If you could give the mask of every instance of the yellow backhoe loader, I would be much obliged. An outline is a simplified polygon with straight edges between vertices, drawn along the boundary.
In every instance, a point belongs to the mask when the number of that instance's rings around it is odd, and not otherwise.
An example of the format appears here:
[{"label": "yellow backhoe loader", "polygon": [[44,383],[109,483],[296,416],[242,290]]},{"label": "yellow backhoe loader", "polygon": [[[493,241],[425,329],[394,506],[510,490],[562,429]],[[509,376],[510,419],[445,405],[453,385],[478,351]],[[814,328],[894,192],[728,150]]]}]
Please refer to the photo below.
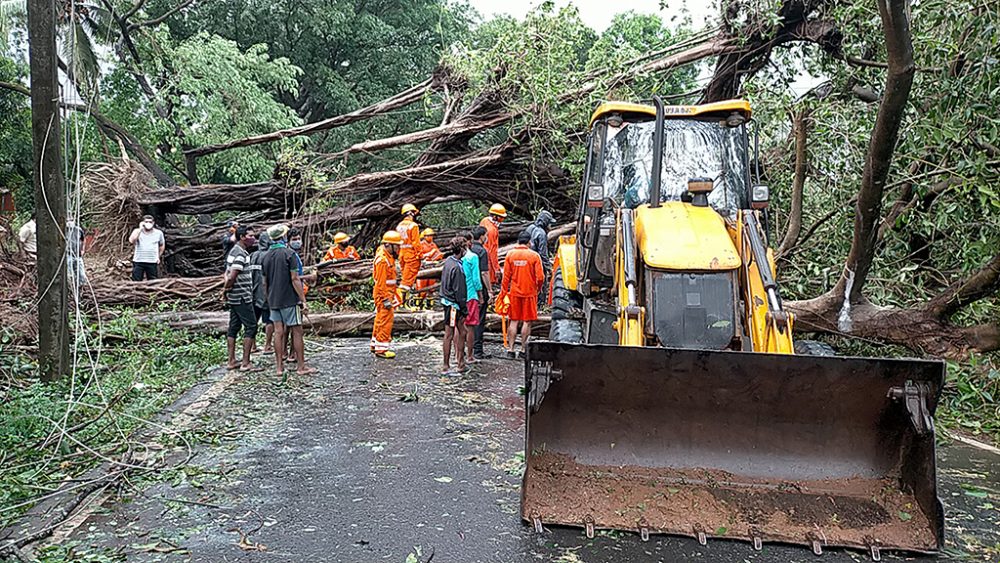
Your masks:
[{"label": "yellow backhoe loader", "polygon": [[711,538],[740,539],[760,550],[765,542],[804,544],[818,554],[828,545],[863,549],[879,560],[882,549],[935,553],[943,544],[943,510],[937,497],[933,416],[944,379],[944,364],[936,361],[836,357],[824,343],[792,340],[793,315],[784,310],[766,234],[768,189],[760,182],[749,103],[737,100],[694,106],[666,106],[658,98],[650,105],[617,102],[601,104],[592,116],[576,236],[561,237],[553,273],[551,338],[530,342],[526,356],[526,465],[522,490],[522,518],[540,531],[544,525],[580,526],[592,537],[596,529],[633,530],[645,538],[656,533],[692,536],[704,544]]}]

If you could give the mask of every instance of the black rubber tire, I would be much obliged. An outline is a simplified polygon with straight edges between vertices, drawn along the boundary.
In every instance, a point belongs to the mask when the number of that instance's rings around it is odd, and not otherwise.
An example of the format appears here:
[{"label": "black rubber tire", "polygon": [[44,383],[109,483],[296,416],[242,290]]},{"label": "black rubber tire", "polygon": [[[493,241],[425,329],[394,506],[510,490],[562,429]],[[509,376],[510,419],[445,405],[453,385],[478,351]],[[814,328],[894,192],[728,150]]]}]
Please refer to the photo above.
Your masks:
[{"label": "black rubber tire", "polygon": [[823,342],[812,340],[796,340],[794,343],[794,350],[796,355],[823,356],[836,356],[836,352],[830,345]]},{"label": "black rubber tire", "polygon": [[554,272],[552,300],[552,309],[561,311],[567,315],[575,309],[582,309],[582,304],[581,296],[574,292],[565,288],[562,276],[561,267]]},{"label": "black rubber tire", "polygon": [[582,307],[581,299],[579,295],[565,288],[560,267],[554,273],[552,311],[552,316],[549,339],[556,342],[569,343],[581,343],[583,339],[582,322],[578,319],[572,318],[571,314],[575,310],[579,311]]},{"label": "black rubber tire", "polygon": [[549,339],[555,342],[577,344],[583,342],[583,335],[582,322],[575,319],[561,318],[563,319],[552,319],[550,327],[550,334]]}]

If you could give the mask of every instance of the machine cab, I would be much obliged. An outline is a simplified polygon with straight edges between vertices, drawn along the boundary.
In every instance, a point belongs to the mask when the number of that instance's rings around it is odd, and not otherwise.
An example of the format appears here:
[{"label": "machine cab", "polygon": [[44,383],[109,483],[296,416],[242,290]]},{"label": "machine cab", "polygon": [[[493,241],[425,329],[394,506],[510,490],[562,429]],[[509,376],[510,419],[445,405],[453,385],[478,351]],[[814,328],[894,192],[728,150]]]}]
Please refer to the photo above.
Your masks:
[{"label": "machine cab", "polygon": [[[640,283],[648,309],[645,321],[647,335],[662,345],[714,349],[739,347],[739,306],[735,275],[740,265],[738,253],[727,253],[723,247],[733,248],[724,223],[735,221],[738,210],[750,207],[751,170],[747,126],[751,111],[747,101],[730,101],[696,106],[665,106],[659,190],[652,189],[656,108],[650,105],[611,102],[600,105],[592,117],[578,228],[577,253],[580,291],[590,296],[615,286],[616,226],[619,210],[630,210],[639,238],[639,260],[646,262]],[[695,203],[701,210],[680,203],[690,201],[692,179],[707,187]],[[656,191],[665,209],[650,202]],[[729,256],[721,262],[711,256],[712,252]],[[611,309],[603,313],[610,322]],[[610,341],[610,333],[600,340]]]}]

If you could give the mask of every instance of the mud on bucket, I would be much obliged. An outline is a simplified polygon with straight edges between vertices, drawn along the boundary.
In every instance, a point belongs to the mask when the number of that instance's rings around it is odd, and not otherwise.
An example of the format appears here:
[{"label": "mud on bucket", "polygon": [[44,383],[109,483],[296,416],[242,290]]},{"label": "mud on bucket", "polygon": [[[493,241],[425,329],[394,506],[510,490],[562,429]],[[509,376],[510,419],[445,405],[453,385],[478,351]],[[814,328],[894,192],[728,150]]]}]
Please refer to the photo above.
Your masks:
[{"label": "mud on bucket", "polygon": [[936,361],[824,357],[568,344],[540,341],[529,344],[526,383],[526,466],[522,490],[522,517],[536,526],[550,524],[612,529],[691,536],[705,542],[711,537],[808,545],[818,552],[827,545],[860,548],[876,554],[882,549],[935,553],[943,544],[943,511],[937,498],[932,416],[944,381],[944,363]]}]

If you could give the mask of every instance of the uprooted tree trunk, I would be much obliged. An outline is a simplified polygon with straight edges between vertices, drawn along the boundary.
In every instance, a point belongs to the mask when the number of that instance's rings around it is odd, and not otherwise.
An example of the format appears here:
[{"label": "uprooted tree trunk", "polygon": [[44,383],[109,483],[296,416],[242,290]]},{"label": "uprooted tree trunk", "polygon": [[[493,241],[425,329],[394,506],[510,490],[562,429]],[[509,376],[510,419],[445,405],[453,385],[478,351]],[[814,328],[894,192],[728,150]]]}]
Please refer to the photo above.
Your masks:
[{"label": "uprooted tree trunk", "polygon": [[[375,316],[375,312],[344,312],[340,313],[314,313],[304,316],[303,327],[306,332],[318,336],[353,336],[370,334]],[[228,314],[223,312],[196,312],[147,313],[139,316],[138,321],[145,324],[166,325],[172,328],[220,334],[226,331],[229,320]],[[396,312],[393,325],[394,331],[441,332],[444,328],[443,316],[439,312],[429,311]],[[532,324],[533,332],[539,335],[548,333],[550,317],[542,315]],[[501,318],[495,314],[487,314],[486,329],[497,333],[501,327]]]},{"label": "uprooted tree trunk", "polygon": [[[136,199],[142,210],[192,215],[226,211],[241,214],[241,221],[262,227],[281,220],[306,231],[306,251],[314,250],[321,237],[333,229],[354,230],[356,243],[365,245],[396,224],[400,207],[406,202],[421,206],[446,201],[500,202],[513,212],[527,217],[538,208],[547,208],[562,220],[575,214],[575,181],[565,170],[546,162],[536,161],[530,151],[532,136],[540,134],[527,125],[506,132],[532,109],[509,110],[500,92],[484,91],[460,108],[452,107],[448,117],[440,126],[383,139],[363,141],[323,158],[338,162],[355,153],[370,154],[405,145],[426,144],[420,154],[407,165],[394,169],[358,173],[321,185],[297,186],[295,197],[289,197],[289,181],[275,180],[243,186],[224,185],[187,187],[149,188]],[[294,136],[311,134],[371,118],[416,102],[429,93],[446,87],[454,91],[466,87],[444,67],[438,68],[431,79],[393,97],[363,109],[318,123],[184,151],[189,159],[232,148],[252,146]],[[221,240],[224,224],[186,228],[172,227],[167,230],[167,253],[178,274],[197,275],[222,269]],[[619,71],[609,79],[612,84],[626,84],[636,77],[666,71],[734,49],[732,38],[714,36],[683,44],[678,48],[638,62],[628,71]],[[503,131],[505,140],[491,147],[474,150],[469,142],[477,135],[492,130]],[[566,102],[587,97],[602,83],[597,75],[560,99]],[[327,211],[306,212],[313,198],[333,199],[337,204],[324,203]]]},{"label": "uprooted tree trunk", "polygon": [[[162,188],[148,187],[135,199],[140,210],[165,219],[175,214],[204,216],[219,212],[237,213],[242,222],[262,227],[281,220],[306,231],[306,250],[312,250],[329,229],[352,230],[358,244],[370,243],[398,221],[398,209],[406,202],[420,206],[447,201],[501,202],[516,214],[527,216],[539,208],[550,209],[559,220],[576,215],[575,180],[552,162],[537,160],[530,150],[534,140],[550,132],[534,127],[531,117],[538,108],[514,106],[501,90],[488,89],[467,100],[462,94],[468,87],[466,80],[440,65],[428,79],[396,95],[356,111],[306,125],[212,145],[183,149],[187,169],[197,169],[197,158],[235,148],[256,146],[292,137],[315,134],[400,110],[433,94],[445,92],[445,117],[438,126],[381,139],[368,139],[318,158],[333,169],[355,154],[369,155],[404,146],[420,146],[420,153],[406,164],[393,169],[361,172],[320,185],[300,185],[277,171],[273,181],[244,185],[178,187],[161,179],[156,162],[148,163]],[[737,32],[728,28],[714,35],[697,36],[627,64],[595,71],[585,77],[578,88],[560,95],[560,104],[590,98],[598,88],[617,88],[643,76],[666,72],[711,57],[720,57],[720,67],[710,92],[720,83],[735,84],[760,65],[774,47],[794,41],[816,41],[828,48],[839,40],[832,23],[812,20],[825,0],[784,0],[779,8],[781,24],[776,30],[754,35],[748,43],[736,40]],[[166,221],[168,264],[181,275],[196,275],[221,270],[222,224],[180,228],[184,221]],[[473,138],[490,133],[503,140],[486,148],[474,146]],[[138,146],[134,152],[145,165],[147,161]],[[721,76],[727,73],[738,78],[728,81]],[[128,143],[125,131],[116,137]],[[738,65],[721,64],[734,59]]]},{"label": "uprooted tree trunk", "polygon": [[[119,279],[97,278],[93,279],[88,289],[82,292],[84,304],[92,303],[94,298],[101,305],[147,306],[155,304],[181,303],[194,308],[209,310],[223,308],[221,293],[223,284],[222,275],[211,276],[162,278],[157,280],[137,282]],[[329,290],[342,289],[369,281],[372,275],[372,259],[326,262],[315,265],[318,281],[309,291],[307,298],[311,300],[321,300],[332,295]],[[514,246],[511,242],[524,227],[525,222],[501,226],[501,243],[506,243],[497,251],[501,261]],[[441,268],[435,263],[426,263],[418,275],[418,279],[440,279]],[[549,241],[555,241],[559,236],[571,233],[576,226],[572,224],[564,224],[551,229],[548,234]]]},{"label": "uprooted tree trunk", "polygon": [[[1000,320],[974,326],[957,326],[949,320],[963,306],[995,294],[1000,287],[1000,253],[972,275],[950,285],[929,302],[910,308],[876,306],[865,297],[864,288],[879,245],[882,218],[881,208],[884,190],[915,70],[906,0],[877,0],[887,48],[886,84],[869,144],[861,185],[856,199],[853,240],[841,277],[831,291],[814,299],[788,303],[788,307],[797,315],[797,329],[838,333],[897,344],[938,356],[959,357],[970,352],[1000,350]],[[898,213],[896,206],[889,213]]]}]

